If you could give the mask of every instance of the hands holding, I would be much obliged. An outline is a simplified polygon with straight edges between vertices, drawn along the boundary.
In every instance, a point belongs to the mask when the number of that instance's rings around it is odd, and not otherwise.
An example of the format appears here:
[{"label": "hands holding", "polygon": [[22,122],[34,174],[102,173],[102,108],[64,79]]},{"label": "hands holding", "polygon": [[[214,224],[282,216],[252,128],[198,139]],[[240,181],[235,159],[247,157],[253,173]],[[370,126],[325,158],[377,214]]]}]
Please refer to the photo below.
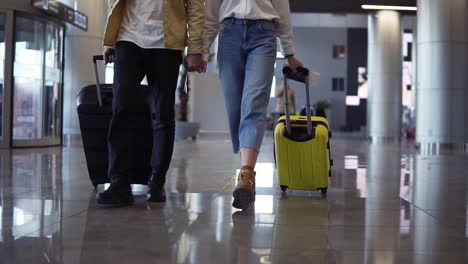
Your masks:
[{"label": "hands holding", "polygon": [[186,66],[188,71],[191,72],[200,72],[198,73],[206,72],[206,70],[207,62],[203,60],[203,56],[200,54],[188,54],[186,58]]},{"label": "hands holding", "polygon": [[187,71],[192,72],[196,71],[200,72],[200,66],[202,62],[202,55],[200,54],[188,54],[185,59],[185,63]]}]

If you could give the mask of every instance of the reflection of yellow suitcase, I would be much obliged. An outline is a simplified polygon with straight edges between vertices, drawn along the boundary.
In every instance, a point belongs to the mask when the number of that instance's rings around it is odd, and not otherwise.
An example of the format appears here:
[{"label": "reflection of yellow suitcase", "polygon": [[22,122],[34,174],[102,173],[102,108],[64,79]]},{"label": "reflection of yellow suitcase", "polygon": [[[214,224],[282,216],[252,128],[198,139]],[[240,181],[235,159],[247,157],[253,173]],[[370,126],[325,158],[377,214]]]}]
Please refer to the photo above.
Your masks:
[{"label": "reflection of yellow suitcase", "polygon": [[286,68],[282,71],[285,75],[285,87],[287,87],[287,79],[290,78],[305,82],[306,86],[307,108],[307,116],[290,116],[288,112],[287,99],[285,97],[286,111],[286,115],[280,118],[275,129],[275,155],[277,166],[279,181],[282,190],[290,189],[301,190],[321,190],[322,194],[326,194],[328,187],[331,174],[330,169],[331,165],[329,136],[331,136],[328,126],[328,121],[322,117],[311,117],[310,109],[309,90],[307,77],[309,71],[303,68],[298,71],[302,73],[306,76],[305,81],[293,77],[290,69]]},{"label": "reflection of yellow suitcase", "polygon": [[317,197],[297,196],[284,196],[279,200],[275,218],[275,224],[273,227],[272,248],[291,250],[295,250],[295,255],[285,254],[271,254],[270,264],[298,263],[325,263],[329,262],[328,256],[322,254],[317,252],[322,252],[328,248],[329,234],[329,229],[327,226],[331,223],[329,204],[326,200],[321,199]]}]

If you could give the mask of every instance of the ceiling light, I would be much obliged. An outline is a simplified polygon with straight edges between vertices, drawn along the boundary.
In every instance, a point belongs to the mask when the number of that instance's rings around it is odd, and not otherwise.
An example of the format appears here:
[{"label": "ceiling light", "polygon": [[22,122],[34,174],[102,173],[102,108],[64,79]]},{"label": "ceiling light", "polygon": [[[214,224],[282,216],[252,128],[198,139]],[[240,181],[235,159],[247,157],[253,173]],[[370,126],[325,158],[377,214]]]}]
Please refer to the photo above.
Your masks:
[{"label": "ceiling light", "polygon": [[381,5],[364,5],[360,6],[364,9],[373,10],[391,10],[408,11],[417,11],[417,7],[409,6],[399,6]]}]

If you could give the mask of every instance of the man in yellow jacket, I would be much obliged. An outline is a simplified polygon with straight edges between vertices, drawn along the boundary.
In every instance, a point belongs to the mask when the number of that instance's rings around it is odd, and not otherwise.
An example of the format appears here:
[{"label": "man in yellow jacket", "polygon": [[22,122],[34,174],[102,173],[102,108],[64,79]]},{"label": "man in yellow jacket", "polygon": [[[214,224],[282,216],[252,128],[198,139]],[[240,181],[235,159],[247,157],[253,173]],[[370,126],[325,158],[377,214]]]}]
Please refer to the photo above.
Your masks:
[{"label": "man in yellow jacket", "polygon": [[134,203],[129,180],[132,156],[130,151],[133,137],[130,127],[132,123],[132,107],[144,104],[140,97],[136,96],[135,89],[140,89],[141,80],[146,76],[152,91],[154,108],[153,119],[155,124],[153,134],[153,145],[151,161],[152,173],[148,183],[148,202],[164,202],[166,198],[164,187],[166,175],[173,153],[175,127],[174,115],[175,93],[180,65],[182,61],[182,52],[187,46],[188,54],[185,62],[190,72],[199,70],[202,61],[204,17],[204,0],[108,0],[109,8],[109,14],[104,37],[104,58],[106,63],[114,62],[113,105],[113,115],[109,130],[109,169],[108,173],[111,183],[109,188],[98,195],[98,203],[104,205],[129,205]]}]

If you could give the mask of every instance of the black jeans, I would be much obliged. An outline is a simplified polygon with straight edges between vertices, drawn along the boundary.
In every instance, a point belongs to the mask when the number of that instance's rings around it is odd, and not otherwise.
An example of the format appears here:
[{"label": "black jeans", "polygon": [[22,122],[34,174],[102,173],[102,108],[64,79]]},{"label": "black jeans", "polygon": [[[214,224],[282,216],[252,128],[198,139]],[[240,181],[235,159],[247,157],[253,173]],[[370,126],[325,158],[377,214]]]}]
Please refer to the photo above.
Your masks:
[{"label": "black jeans", "polygon": [[132,159],[132,142],[133,136],[131,126],[133,109],[146,103],[141,96],[137,96],[136,89],[141,89],[140,84],[145,75],[151,90],[153,102],[153,142],[151,160],[152,172],[157,184],[164,184],[167,171],[171,162],[174,144],[175,124],[174,115],[175,93],[182,56],[182,51],[163,49],[144,49],[131,42],[122,41],[117,43],[115,53],[113,96],[113,115],[109,129],[109,169],[108,174],[111,182],[123,182],[128,183]]}]

